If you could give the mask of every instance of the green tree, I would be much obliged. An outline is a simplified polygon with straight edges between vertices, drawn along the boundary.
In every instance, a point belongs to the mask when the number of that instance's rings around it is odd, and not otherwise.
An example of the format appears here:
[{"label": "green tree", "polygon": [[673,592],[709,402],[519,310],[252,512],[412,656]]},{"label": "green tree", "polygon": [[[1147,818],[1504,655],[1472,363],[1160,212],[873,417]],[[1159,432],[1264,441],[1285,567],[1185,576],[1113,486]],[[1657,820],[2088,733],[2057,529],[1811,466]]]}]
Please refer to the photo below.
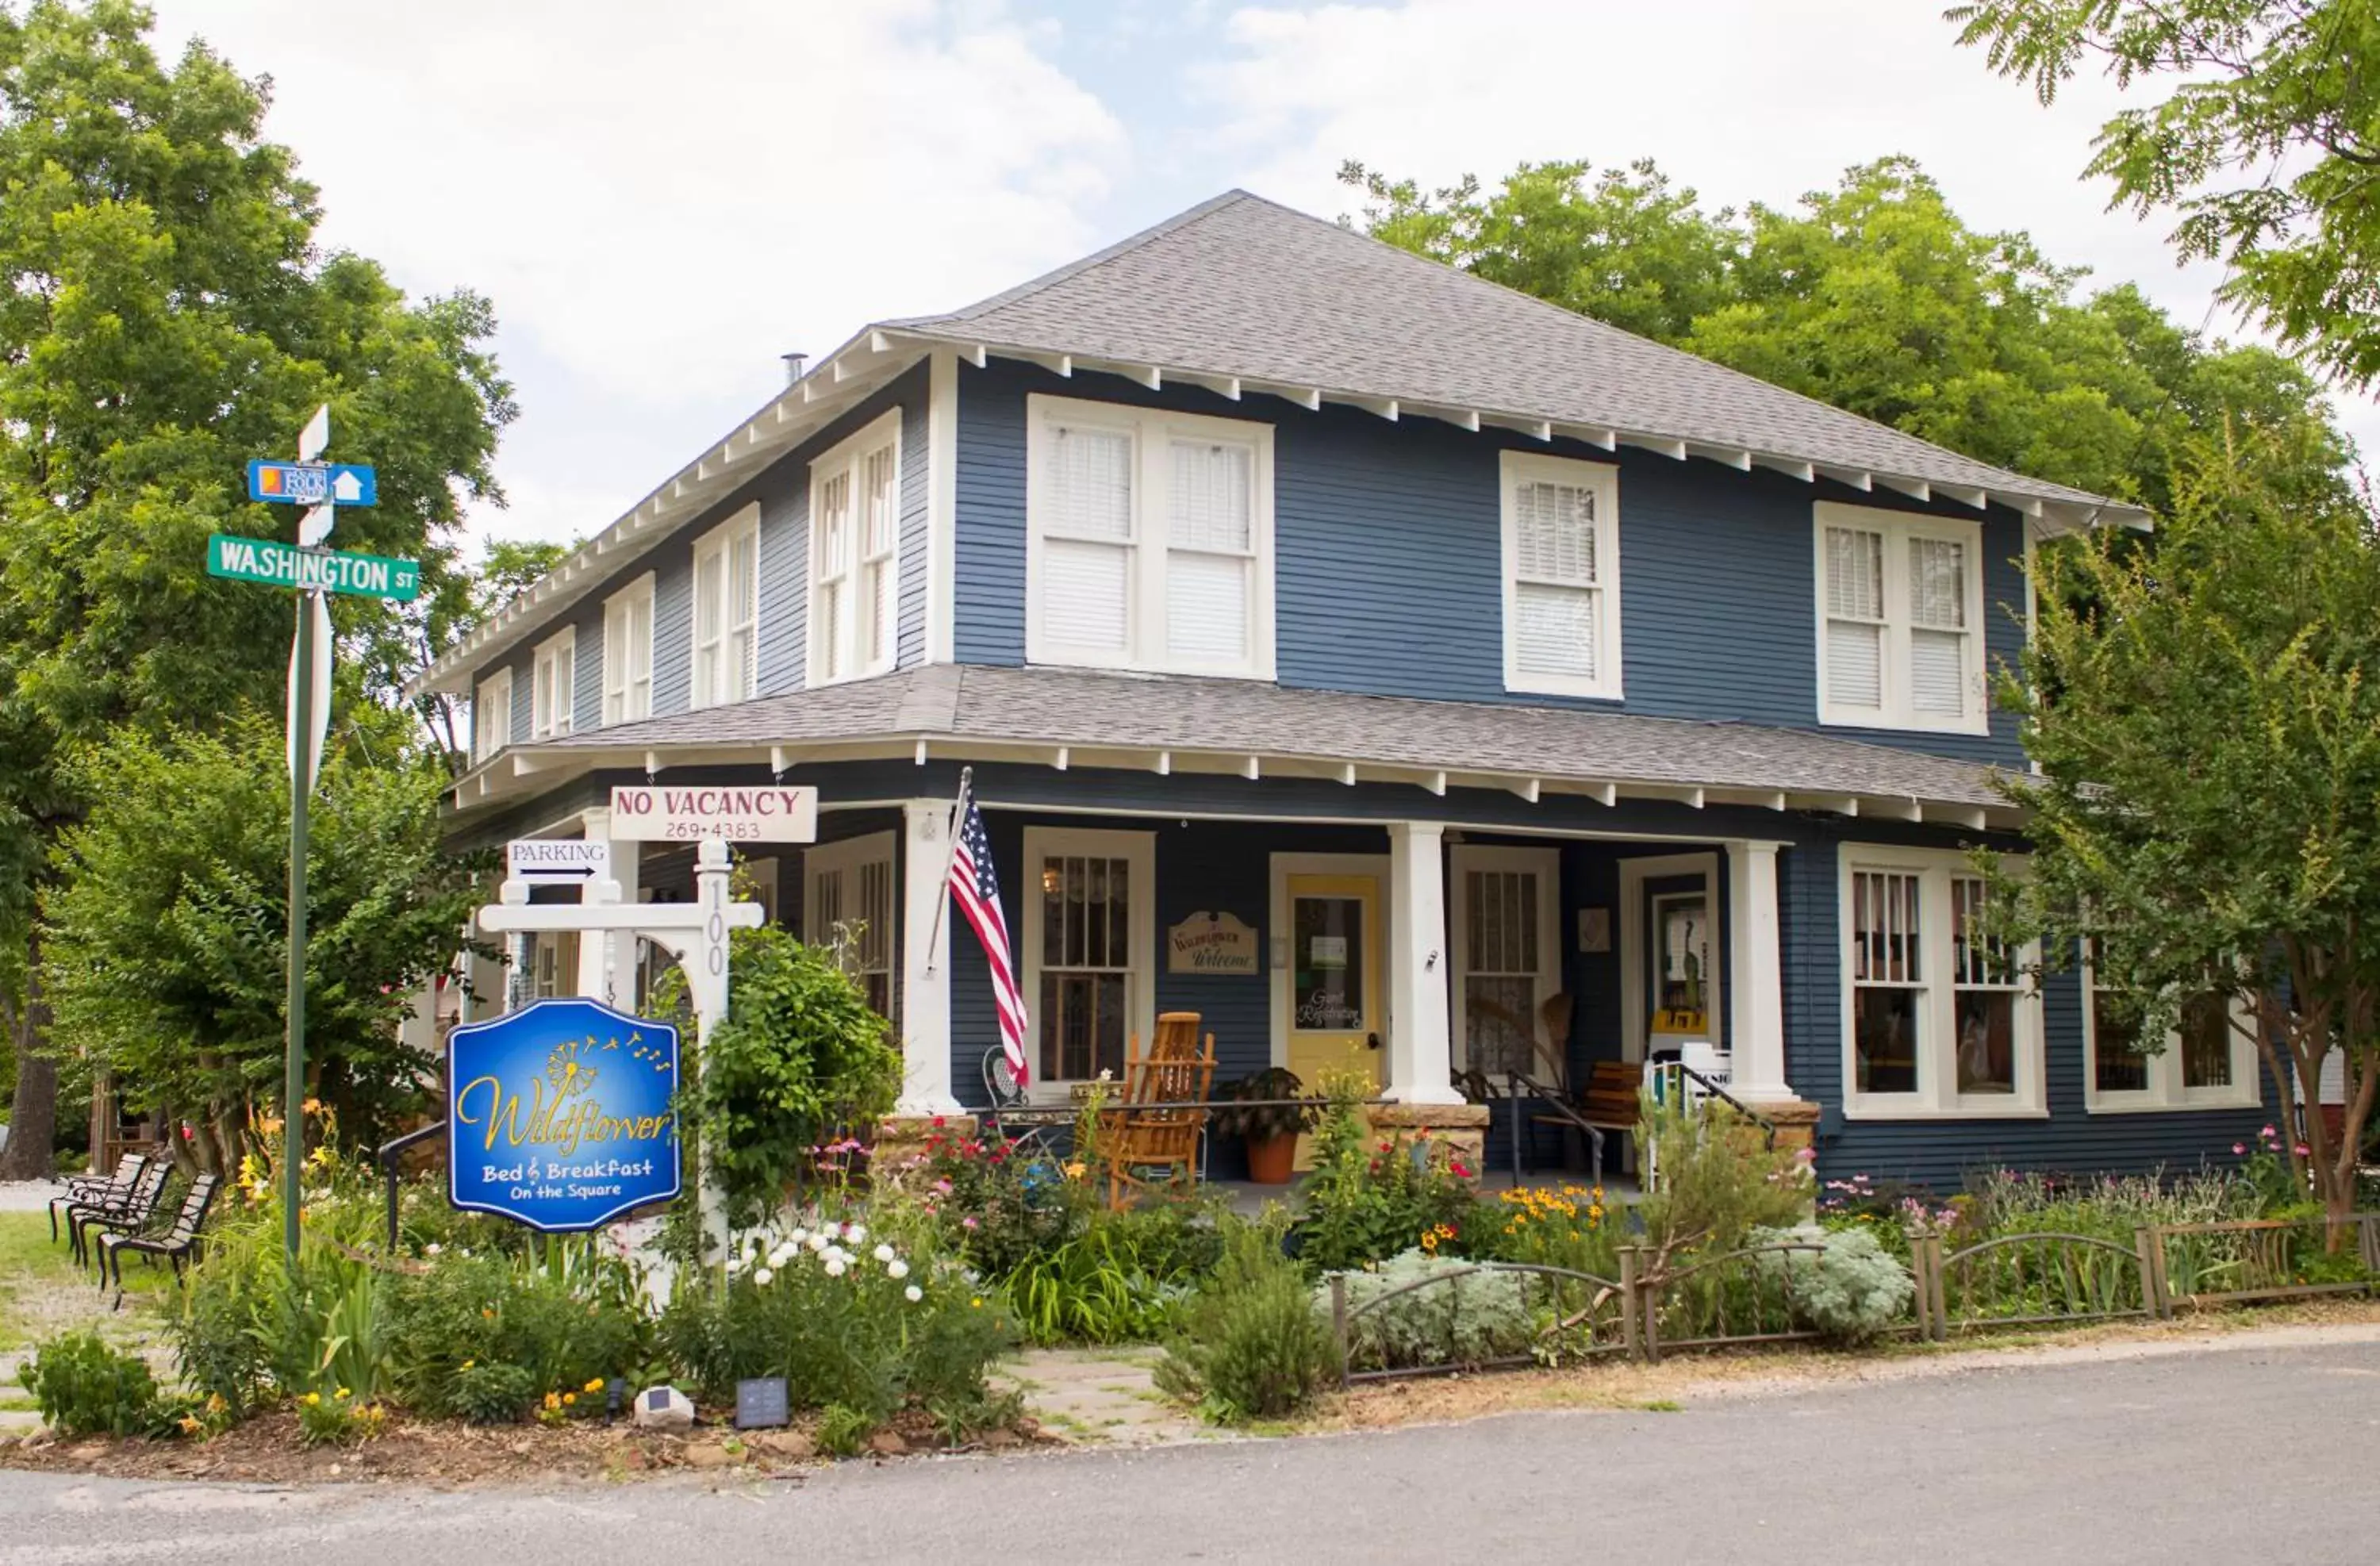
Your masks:
[{"label": "green tree", "polygon": [[[49,847],[86,805],[63,758],[128,722],[157,732],[214,726],[228,713],[279,707],[292,608],[286,596],[204,576],[204,539],[212,530],[285,536],[291,516],[245,501],[240,471],[248,457],[284,452],[316,405],[332,406],[335,455],[378,466],[380,506],[341,514],[336,544],[420,558],[431,594],[455,573],[454,531],[467,499],[498,499],[489,463],[514,405],[485,345],[493,326],[489,305],[468,292],[409,302],[369,259],[317,248],[318,202],[289,150],[261,139],[268,92],[196,42],[169,68],[148,47],[151,13],[130,0],[39,0],[22,8],[0,0],[0,938],[24,952],[8,1001],[20,1062],[3,1176],[45,1173],[55,1119],[55,1074],[41,1040],[42,968],[30,909]],[[389,680],[417,657],[407,617],[383,605],[343,600],[334,613],[353,693],[390,699]]]},{"label": "green tree", "polygon": [[[2041,771],[2002,785],[2031,815],[2032,855],[2022,871],[2005,879],[2014,935],[2039,940],[2053,966],[2071,962],[2087,941],[2097,982],[2131,1000],[2146,1038],[2163,1038],[2185,1004],[2208,994],[2236,998],[2289,1116],[2293,1166],[2335,1216],[2354,1207],[2357,1152],[2380,1087],[2380,519],[2357,504],[2320,507],[2282,501],[2260,467],[2268,453],[2252,444],[2193,454],[2153,552],[2107,534],[2067,540],[2041,554],[2044,589],[2023,678],[2004,680],[2002,698],[2023,712],[2025,747]],[[2287,1083],[2316,1083],[2334,1052],[2344,1060],[2347,1108],[2342,1137],[2296,1105]]]},{"label": "green tree", "polygon": [[1962,44],[1982,47],[1993,71],[2027,81],[2046,105],[2086,60],[2097,61],[2122,90],[2165,85],[2162,100],[2124,107],[2101,126],[2086,172],[2112,182],[2112,204],[2180,217],[2172,237],[2182,258],[2217,260],[2231,268],[2222,293],[2325,370],[2360,387],[2380,381],[2380,6],[2368,0],[1984,0],[1949,8]]},{"label": "green tree", "polygon": [[[420,599],[407,620],[412,634],[407,640],[384,643],[369,650],[382,660],[368,682],[376,693],[402,691],[411,680],[517,594],[552,571],[577,548],[577,542],[492,540],[477,568],[448,574]],[[444,694],[425,694],[413,698],[413,710],[430,744],[446,756],[458,771],[467,759],[469,738],[463,726],[466,703]]]},{"label": "green tree", "polygon": [[[254,1105],[277,1099],[283,1062],[288,821],[280,723],[259,717],[216,733],[158,736],[130,727],[71,762],[72,782],[94,803],[60,841],[58,877],[42,896],[43,950],[54,1050],[112,1077],[128,1102],[196,1129],[185,1151],[207,1168],[236,1163]],[[313,810],[308,866],[312,920],[307,952],[310,1090],[338,1112],[345,1134],[366,1139],[425,1102],[437,1062],[400,1042],[398,1027],[414,995],[448,963],[490,864],[442,855],[437,804],[449,775],[434,757],[395,765],[365,765],[350,752],[331,754]]]},{"label": "green tree", "polygon": [[2055,265],[2023,235],[1973,231],[1913,161],[1889,158],[1849,169],[1836,188],[1807,193],[1794,205],[1706,212],[1648,162],[1595,176],[1585,163],[1526,164],[1490,192],[1470,178],[1431,195],[1351,164],[1341,174],[1368,196],[1364,220],[1373,236],[1993,463],[2161,508],[2177,443],[2197,436],[2277,431],[2303,459],[2289,475],[2298,490],[2337,498],[2347,452],[2311,375],[2268,350],[2212,344],[2175,325],[2129,285],[2082,297],[2082,272]]}]

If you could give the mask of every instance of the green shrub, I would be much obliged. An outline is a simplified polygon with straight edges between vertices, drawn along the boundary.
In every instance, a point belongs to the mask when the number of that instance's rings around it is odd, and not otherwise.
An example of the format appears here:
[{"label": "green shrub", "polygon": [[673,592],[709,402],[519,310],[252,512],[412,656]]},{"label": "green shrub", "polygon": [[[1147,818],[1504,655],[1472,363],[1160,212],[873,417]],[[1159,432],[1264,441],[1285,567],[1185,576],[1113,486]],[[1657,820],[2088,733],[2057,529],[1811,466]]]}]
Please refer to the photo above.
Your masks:
[{"label": "green shrub", "polygon": [[1295,1230],[1299,1258],[1316,1274],[1367,1266],[1415,1247],[1440,1227],[1456,1237],[1476,1207],[1466,1167],[1445,1146],[1424,1138],[1376,1137],[1364,1103],[1373,1090],[1369,1076],[1338,1072],[1322,1079],[1327,1104],[1317,1134],[1313,1170],[1300,1192],[1301,1210]]},{"label": "green shrub", "polygon": [[491,1426],[519,1422],[540,1390],[534,1374],[523,1366],[501,1363],[481,1363],[465,1360],[443,1381],[437,1412],[477,1425]]},{"label": "green shrub", "polygon": [[1865,1226],[1828,1230],[1814,1222],[1788,1229],[1757,1229],[1747,1238],[1750,1244],[1820,1244],[1821,1251],[1768,1252],[1756,1257],[1767,1275],[1785,1282],[1796,1324],[1844,1345],[1866,1343],[1900,1319],[1915,1299],[1915,1281],[1906,1266],[1884,1248]]},{"label": "green shrub", "polygon": [[36,1400],[45,1425],[61,1436],[158,1436],[171,1431],[173,1412],[165,1405],[150,1367],[139,1355],[114,1350],[93,1331],[66,1333],[41,1345],[18,1374],[21,1382]]},{"label": "green shrub", "polygon": [[298,1398],[297,1409],[300,1439],[305,1445],[351,1445],[375,1438],[384,1431],[387,1414],[382,1405],[354,1397],[344,1386],[326,1392],[310,1391]]},{"label": "green shrub", "polygon": [[819,1219],[779,1236],[772,1232],[746,1236],[722,1280],[688,1280],[662,1315],[662,1345],[705,1401],[726,1401],[738,1378],[783,1376],[794,1407],[845,1406],[867,1417],[871,1429],[907,1406],[962,1421],[988,1419],[993,1407],[985,1375],[1014,1337],[1004,1312],[955,1259],[934,1254],[930,1230],[920,1224],[893,1240],[860,1222]]},{"label": "green shrub", "polygon": [[1808,1160],[1794,1151],[1769,1147],[1762,1129],[1720,1101],[1656,1104],[1645,1100],[1637,1134],[1641,1145],[1651,1150],[1646,1166],[1656,1173],[1639,1208],[1647,1244],[1658,1252],[1695,1251],[1714,1255],[1739,1249],[1752,1229],[1795,1224],[1811,1212],[1815,1193]]},{"label": "green shrub", "polygon": [[[1444,1364],[1469,1365],[1526,1354],[1535,1346],[1542,1323],[1532,1305],[1529,1274],[1479,1269],[1475,1262],[1431,1256],[1418,1250],[1398,1256],[1372,1269],[1335,1275],[1343,1279],[1348,1314],[1348,1354],[1351,1365],[1361,1369],[1406,1368]],[[1331,1298],[1327,1281],[1314,1293],[1315,1309],[1327,1317]]]},{"label": "green shrub", "polygon": [[[1101,1210],[1093,1184],[1068,1175],[1067,1167],[1039,1153],[1038,1143],[1021,1143],[999,1136],[970,1136],[940,1125],[931,1128],[921,1160],[912,1169],[899,1171],[918,1198],[921,1212],[935,1220],[943,1249],[962,1255],[985,1278],[1003,1279],[1037,1256],[1054,1250],[1079,1235]],[[1075,1164],[1085,1174],[1088,1164]]]},{"label": "green shrub", "polygon": [[1181,1333],[1170,1346],[1155,1375],[1160,1390],[1199,1405],[1216,1419],[1234,1423],[1291,1414],[1340,1375],[1340,1363],[1333,1333],[1313,1307],[1304,1272],[1281,1252],[1283,1223],[1269,1214],[1266,1221],[1229,1225],[1217,1268],[1184,1308]]},{"label": "green shrub", "polygon": [[836,1402],[826,1407],[821,1414],[815,1439],[820,1451],[837,1457],[856,1457],[864,1448],[868,1437],[878,1425],[867,1413]]},{"label": "green shrub", "polygon": [[[389,1385],[405,1405],[436,1416],[460,1416],[482,1423],[509,1421],[537,1394],[578,1391],[587,1382],[636,1374],[654,1356],[640,1279],[596,1237],[547,1240],[541,1261],[499,1255],[441,1255],[421,1272],[395,1275],[388,1292],[386,1330]],[[514,1378],[497,1372],[515,1370],[525,1386],[513,1396]]]},{"label": "green shrub", "polygon": [[1222,1244],[1208,1208],[1195,1201],[1166,1201],[1119,1212],[1094,1209],[1082,1232],[1054,1248],[1026,1256],[1002,1282],[1024,1336],[1040,1345],[1075,1341],[1104,1343],[1156,1340],[1165,1335],[1199,1278],[1212,1269]]}]

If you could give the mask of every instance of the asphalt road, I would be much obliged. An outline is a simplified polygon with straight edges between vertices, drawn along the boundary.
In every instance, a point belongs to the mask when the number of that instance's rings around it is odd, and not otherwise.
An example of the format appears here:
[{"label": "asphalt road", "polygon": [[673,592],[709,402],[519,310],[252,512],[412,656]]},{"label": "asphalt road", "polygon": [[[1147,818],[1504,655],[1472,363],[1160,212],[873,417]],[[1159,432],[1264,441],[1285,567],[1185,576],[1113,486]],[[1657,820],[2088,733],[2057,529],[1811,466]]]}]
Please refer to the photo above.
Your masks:
[{"label": "asphalt road", "polygon": [[392,1561],[533,1566],[650,1560],[699,1566],[783,1560],[1346,1561],[1916,1562],[2369,1562],[2380,1558],[2380,1342],[2241,1347],[2101,1364],[2017,1366],[1710,1402],[1674,1413],[1547,1412],[1370,1435],[836,1467],[799,1482],[732,1481],[719,1491],[690,1482],[453,1493],[335,1487],[294,1491],[0,1474],[0,1566]]}]

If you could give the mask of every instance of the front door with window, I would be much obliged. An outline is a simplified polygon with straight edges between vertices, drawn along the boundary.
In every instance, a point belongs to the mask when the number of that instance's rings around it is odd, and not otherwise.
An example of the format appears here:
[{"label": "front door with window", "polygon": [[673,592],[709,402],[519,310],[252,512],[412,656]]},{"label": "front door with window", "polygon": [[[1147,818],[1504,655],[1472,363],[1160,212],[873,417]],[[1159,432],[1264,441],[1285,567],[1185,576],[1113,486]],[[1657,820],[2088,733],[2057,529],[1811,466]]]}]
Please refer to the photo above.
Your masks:
[{"label": "front door with window", "polygon": [[1287,1014],[1284,1033],[1286,1063],[1310,1092],[1318,1091],[1326,1074],[1354,1070],[1379,1082],[1384,1054],[1382,881],[1378,875],[1292,874],[1286,878]]}]

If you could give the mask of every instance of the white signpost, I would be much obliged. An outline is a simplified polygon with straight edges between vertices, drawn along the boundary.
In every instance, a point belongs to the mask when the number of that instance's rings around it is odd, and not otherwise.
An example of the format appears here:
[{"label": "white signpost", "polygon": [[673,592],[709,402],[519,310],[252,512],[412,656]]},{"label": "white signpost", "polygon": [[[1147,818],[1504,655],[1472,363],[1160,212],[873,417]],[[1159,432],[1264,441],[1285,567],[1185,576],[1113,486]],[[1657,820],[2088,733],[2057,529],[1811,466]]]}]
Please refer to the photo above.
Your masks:
[{"label": "white signpost", "polygon": [[588,887],[612,880],[612,843],[608,838],[588,839],[526,839],[511,841],[507,846],[507,872],[509,879],[531,886],[563,886]]},{"label": "white signpost", "polygon": [[775,785],[747,786],[686,786],[648,784],[613,787],[611,805],[611,837],[617,841],[686,842],[706,841],[808,843],[816,841],[818,794],[815,787]]},{"label": "white signpost", "polygon": [[[616,982],[616,952],[613,942],[621,932],[642,938],[666,951],[685,971],[697,1024],[698,1058],[716,1022],[726,1015],[729,991],[729,936],[733,929],[759,928],[763,922],[763,910],[758,903],[730,901],[730,864],[725,843],[714,835],[701,840],[697,867],[698,897],[690,904],[622,904],[618,883],[607,875],[587,886],[586,901],[570,904],[530,904],[528,898],[535,881],[514,876],[503,882],[500,903],[481,907],[478,916],[480,929],[490,935],[554,932],[601,933],[607,940],[603,1000],[612,1004]],[[704,1157],[698,1177],[705,1233],[714,1246],[724,1245],[723,1214]],[[546,847],[587,847],[590,844],[556,843]]]}]

